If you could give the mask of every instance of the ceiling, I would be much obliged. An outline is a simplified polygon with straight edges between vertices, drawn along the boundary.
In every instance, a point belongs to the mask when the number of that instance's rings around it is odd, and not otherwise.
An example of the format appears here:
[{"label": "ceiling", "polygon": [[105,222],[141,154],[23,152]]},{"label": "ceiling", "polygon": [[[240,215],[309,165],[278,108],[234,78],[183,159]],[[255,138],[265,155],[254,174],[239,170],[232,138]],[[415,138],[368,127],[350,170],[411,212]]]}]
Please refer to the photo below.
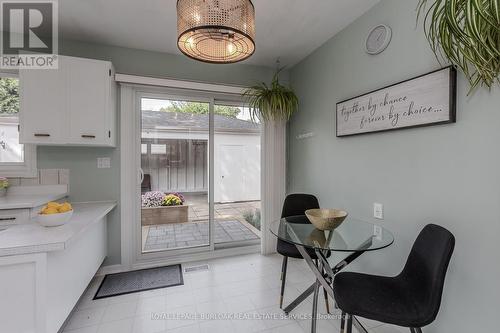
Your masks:
[{"label": "ceiling", "polygon": [[[253,0],[256,11],[256,53],[244,63],[274,67],[278,57],[282,65],[292,66],[304,58],[338,32],[377,3],[380,0]],[[181,54],[176,45],[176,0],[64,0],[59,2],[59,16],[60,34],[62,38],[78,40],[110,45],[170,53]]]}]

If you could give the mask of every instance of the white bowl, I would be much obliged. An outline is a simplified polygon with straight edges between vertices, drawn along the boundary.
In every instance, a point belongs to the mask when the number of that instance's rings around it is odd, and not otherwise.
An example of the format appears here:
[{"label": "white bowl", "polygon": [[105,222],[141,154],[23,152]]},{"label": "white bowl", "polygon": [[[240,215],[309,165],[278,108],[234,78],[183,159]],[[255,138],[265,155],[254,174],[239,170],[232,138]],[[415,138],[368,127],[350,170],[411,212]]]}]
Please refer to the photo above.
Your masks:
[{"label": "white bowl", "polygon": [[53,227],[63,225],[67,223],[71,218],[73,214],[73,210],[66,212],[62,213],[43,215],[45,214],[38,214],[38,223],[46,227]]}]

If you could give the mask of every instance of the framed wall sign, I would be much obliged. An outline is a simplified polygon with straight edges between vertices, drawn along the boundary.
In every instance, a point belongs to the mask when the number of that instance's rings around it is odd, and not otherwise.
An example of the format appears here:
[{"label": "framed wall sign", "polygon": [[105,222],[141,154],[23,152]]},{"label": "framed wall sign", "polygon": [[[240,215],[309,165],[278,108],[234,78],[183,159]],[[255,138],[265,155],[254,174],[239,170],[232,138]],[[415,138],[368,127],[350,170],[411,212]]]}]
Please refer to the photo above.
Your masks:
[{"label": "framed wall sign", "polygon": [[347,136],[398,129],[441,124],[456,122],[456,70],[452,67],[448,67],[426,74],[337,103],[336,108],[336,133],[337,137]]}]

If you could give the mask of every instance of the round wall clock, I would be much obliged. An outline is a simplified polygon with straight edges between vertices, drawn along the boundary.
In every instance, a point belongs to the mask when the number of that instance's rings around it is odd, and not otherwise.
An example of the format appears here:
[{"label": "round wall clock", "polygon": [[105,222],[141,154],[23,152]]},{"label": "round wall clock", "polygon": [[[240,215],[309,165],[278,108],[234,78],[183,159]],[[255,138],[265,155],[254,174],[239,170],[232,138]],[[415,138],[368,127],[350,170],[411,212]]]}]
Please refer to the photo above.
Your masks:
[{"label": "round wall clock", "polygon": [[389,44],[391,40],[392,35],[392,31],[390,27],[386,25],[381,24],[376,26],[370,31],[366,40],[366,52],[373,55],[378,54],[385,50]]}]

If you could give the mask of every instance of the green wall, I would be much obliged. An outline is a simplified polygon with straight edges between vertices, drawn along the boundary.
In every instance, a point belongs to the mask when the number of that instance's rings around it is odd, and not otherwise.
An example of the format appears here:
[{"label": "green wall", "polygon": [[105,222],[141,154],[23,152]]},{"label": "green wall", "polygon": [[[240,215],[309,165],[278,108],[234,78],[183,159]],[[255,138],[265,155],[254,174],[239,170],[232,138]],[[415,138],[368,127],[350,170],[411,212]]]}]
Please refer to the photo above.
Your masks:
[{"label": "green wall", "polygon": [[[274,73],[274,68],[265,67],[243,64],[227,64],[221,65],[198,62],[184,56],[134,49],[88,43],[78,41],[62,40],[60,43],[60,53],[64,55],[92,58],[111,61],[118,73],[170,78],[215,83],[235,85],[251,85],[261,81],[270,81]],[[283,75],[283,79],[288,80],[286,71]]]},{"label": "green wall", "polygon": [[[156,52],[79,42],[75,41],[61,40],[60,45],[60,54],[112,61],[117,72],[121,73],[188,80],[235,85],[250,85],[262,81],[270,81],[274,73],[274,68],[262,67],[242,64],[220,65],[214,65],[202,63],[191,60],[186,57]],[[68,168],[70,172],[70,199],[75,202],[82,201],[105,200],[120,200],[120,162],[119,149],[72,147],[38,147],[38,168]],[[119,264],[121,259],[120,220],[119,207],[110,214],[108,224],[108,256],[104,265]],[[97,169],[97,157],[110,157],[112,168],[108,169]],[[288,73],[284,73],[282,79],[286,81]]]},{"label": "green wall", "polygon": [[[500,157],[497,146],[500,141],[500,90],[498,86],[491,91],[483,89],[467,98],[468,84],[461,73],[458,79],[457,124],[452,124],[340,138],[335,138],[335,108],[336,102],[440,68],[423,35],[421,25],[416,27],[416,0],[382,0],[381,2],[330,40],[291,70],[290,81],[300,98],[300,110],[292,120],[289,130],[288,192],[304,191],[317,194],[323,207],[343,207],[354,217],[379,223],[393,232],[396,240],[394,245],[384,250],[362,256],[352,269],[391,276],[400,272],[415,237],[425,224],[433,222],[448,228],[455,234],[457,243],[448,274],[441,311],[435,323],[424,331],[428,333],[449,332],[498,331],[497,319],[500,307],[499,277],[500,229]],[[381,22],[393,27],[393,41],[384,53],[376,56],[367,55],[364,51],[364,42],[369,29]],[[374,201],[384,204],[385,219],[381,221],[372,219]],[[316,136],[298,141],[297,134],[314,132]]]}]

